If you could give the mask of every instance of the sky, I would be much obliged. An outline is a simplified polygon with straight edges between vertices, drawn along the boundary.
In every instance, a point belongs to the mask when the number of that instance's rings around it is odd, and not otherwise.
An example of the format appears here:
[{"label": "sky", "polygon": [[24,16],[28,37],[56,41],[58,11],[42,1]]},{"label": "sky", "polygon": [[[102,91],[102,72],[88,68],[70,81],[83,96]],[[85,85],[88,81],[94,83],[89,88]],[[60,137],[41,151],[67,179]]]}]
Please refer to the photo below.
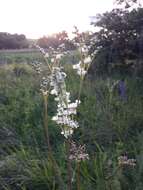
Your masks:
[{"label": "sky", "polygon": [[53,33],[59,32],[63,30],[70,32],[73,30],[73,26],[76,25],[80,31],[83,31],[92,29],[90,23],[90,16],[94,16],[98,13],[102,13],[112,9],[114,0],[0,0],[0,32],[7,32],[12,33],[25,34],[29,38],[38,38],[44,35],[49,35]]}]

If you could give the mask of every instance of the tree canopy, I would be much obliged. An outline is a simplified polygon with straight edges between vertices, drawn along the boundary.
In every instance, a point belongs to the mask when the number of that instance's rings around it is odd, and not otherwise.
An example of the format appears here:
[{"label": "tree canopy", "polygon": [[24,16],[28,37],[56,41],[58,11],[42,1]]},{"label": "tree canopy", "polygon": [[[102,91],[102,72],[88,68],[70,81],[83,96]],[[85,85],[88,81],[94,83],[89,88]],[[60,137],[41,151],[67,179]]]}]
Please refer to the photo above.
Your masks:
[{"label": "tree canopy", "polygon": [[46,49],[51,48],[57,49],[60,46],[64,44],[65,47],[63,47],[67,50],[71,50],[75,49],[75,47],[73,43],[68,39],[68,35],[67,32],[63,31],[62,32],[55,34],[54,34],[50,36],[45,36],[39,39],[38,38],[37,44],[41,47]]},{"label": "tree canopy", "polygon": [[140,4],[140,0],[116,0],[115,2],[118,4],[123,4],[124,2],[125,8],[128,8],[134,5],[135,4],[141,5]]},{"label": "tree canopy", "polygon": [[131,70],[133,71],[140,72],[143,67],[143,54],[142,56],[143,48],[143,8],[137,8],[139,9],[134,9],[130,12],[126,10],[116,9],[112,10],[111,12],[107,12],[101,15],[101,14],[97,15],[95,21],[91,23],[96,27],[100,28],[99,32],[94,33],[95,40],[94,44],[91,49],[91,53],[97,51],[94,62],[93,67],[94,67],[93,71],[95,70],[102,74],[104,72],[111,73],[113,70],[118,71],[120,70],[123,74],[123,71],[127,71]]}]

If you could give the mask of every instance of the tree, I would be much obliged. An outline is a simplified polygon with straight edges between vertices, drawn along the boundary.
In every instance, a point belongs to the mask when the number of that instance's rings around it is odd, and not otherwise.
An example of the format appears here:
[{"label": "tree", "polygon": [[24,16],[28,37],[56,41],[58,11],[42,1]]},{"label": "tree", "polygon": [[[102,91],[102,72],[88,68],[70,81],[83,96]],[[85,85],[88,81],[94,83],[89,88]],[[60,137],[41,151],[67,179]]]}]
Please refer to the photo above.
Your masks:
[{"label": "tree", "polygon": [[45,36],[39,39],[38,40],[37,44],[41,47],[47,49],[52,48],[57,49],[60,45],[64,44],[65,47],[63,47],[67,50],[71,50],[75,49],[75,47],[73,43],[68,39],[68,34],[64,31],[61,32],[56,34],[54,34],[50,36],[45,37],[47,36]]},{"label": "tree", "polygon": [[91,49],[91,53],[97,51],[96,56],[92,69],[94,72],[95,68],[99,73],[107,72],[108,74],[114,71],[121,71],[122,74],[124,70],[126,72],[136,70],[136,72],[142,71],[143,63],[143,58],[142,54],[143,50],[143,8],[137,8],[139,9],[134,9],[130,12],[126,10],[116,9],[112,10],[111,12],[107,12],[102,15],[98,15],[95,22],[91,23],[96,27],[100,27],[100,31],[95,33],[94,35],[96,39],[94,44]]},{"label": "tree", "polygon": [[116,3],[119,4],[123,4],[124,2],[125,8],[129,8],[134,5],[136,4],[141,5],[140,2],[140,0],[116,0]]},{"label": "tree", "polygon": [[25,35],[21,34],[22,35],[15,34],[11,34],[4,32],[0,32],[0,49],[17,49],[28,48],[29,44],[27,39],[26,39]]}]

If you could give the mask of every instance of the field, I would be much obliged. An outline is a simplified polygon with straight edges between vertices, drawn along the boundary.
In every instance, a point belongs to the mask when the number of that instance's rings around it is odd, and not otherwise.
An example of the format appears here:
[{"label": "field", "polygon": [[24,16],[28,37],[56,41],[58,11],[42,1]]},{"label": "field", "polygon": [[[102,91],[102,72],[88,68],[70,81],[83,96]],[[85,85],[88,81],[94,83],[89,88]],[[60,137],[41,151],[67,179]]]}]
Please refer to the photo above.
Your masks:
[{"label": "field", "polygon": [[[142,78],[136,77],[131,77],[127,76],[125,80],[126,88],[125,99],[120,96],[116,84],[120,77],[111,77],[107,79],[96,77],[91,78],[88,74],[84,81],[83,88],[81,94],[81,105],[78,107],[77,118],[80,127],[75,130],[73,138],[79,144],[86,144],[86,151],[89,155],[89,160],[82,161],[80,164],[79,176],[75,176],[78,169],[78,163],[72,162],[72,182],[73,190],[77,190],[77,184],[80,177],[80,190],[143,190],[143,95],[143,91]],[[44,139],[43,124],[44,113],[43,108],[43,100],[40,91],[40,84],[39,79],[31,65],[32,61],[44,61],[40,53],[36,51],[26,52],[7,52],[1,51],[0,54],[0,190],[56,190],[60,189],[52,164],[49,159],[47,153],[47,146]],[[50,95],[48,107],[48,121],[50,138],[50,142],[52,146],[53,153],[59,166],[64,184],[63,189],[66,189],[68,178],[67,174],[66,143],[65,139],[61,136],[59,127],[51,118],[55,115],[56,109],[54,98]],[[75,52],[63,58],[62,63],[67,76],[66,82],[68,91],[70,91],[73,99],[77,99],[80,83],[79,78],[72,68],[72,64],[77,62],[79,58]]]},{"label": "field", "polygon": [[[28,63],[28,64],[36,60],[39,61],[43,60],[41,53],[36,49],[20,49],[22,50],[18,49],[20,50],[0,50],[0,64],[8,64],[15,63],[13,64],[18,63]],[[71,51],[69,57],[68,55],[65,59],[66,63],[67,61],[70,62],[75,63],[77,60],[77,56],[75,52],[73,51]]]}]

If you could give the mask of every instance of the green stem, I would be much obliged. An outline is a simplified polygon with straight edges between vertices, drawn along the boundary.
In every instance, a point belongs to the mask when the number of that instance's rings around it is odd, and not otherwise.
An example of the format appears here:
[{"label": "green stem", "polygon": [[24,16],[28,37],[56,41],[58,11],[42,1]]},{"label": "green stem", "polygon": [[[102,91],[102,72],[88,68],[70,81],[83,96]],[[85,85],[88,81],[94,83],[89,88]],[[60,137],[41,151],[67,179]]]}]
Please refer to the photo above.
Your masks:
[{"label": "green stem", "polygon": [[46,143],[50,154],[51,150],[52,151],[50,143],[49,135],[48,126],[48,95],[45,95],[43,96],[44,100],[44,127],[45,137]]},{"label": "green stem", "polygon": [[43,55],[45,62],[46,62],[50,72],[52,72],[52,70],[47,60],[44,55]]},{"label": "green stem", "polygon": [[77,190],[80,190],[80,162],[77,162]]},{"label": "green stem", "polygon": [[79,89],[78,98],[78,102],[79,104],[81,93],[83,85],[83,78],[81,77]]},{"label": "green stem", "polygon": [[68,190],[72,190],[72,172],[71,168],[72,170],[71,165],[71,160],[69,159],[70,153],[70,145],[71,147],[70,139],[68,139],[66,140],[67,154],[67,168],[68,172],[67,170],[68,175],[68,179],[67,188]]}]

